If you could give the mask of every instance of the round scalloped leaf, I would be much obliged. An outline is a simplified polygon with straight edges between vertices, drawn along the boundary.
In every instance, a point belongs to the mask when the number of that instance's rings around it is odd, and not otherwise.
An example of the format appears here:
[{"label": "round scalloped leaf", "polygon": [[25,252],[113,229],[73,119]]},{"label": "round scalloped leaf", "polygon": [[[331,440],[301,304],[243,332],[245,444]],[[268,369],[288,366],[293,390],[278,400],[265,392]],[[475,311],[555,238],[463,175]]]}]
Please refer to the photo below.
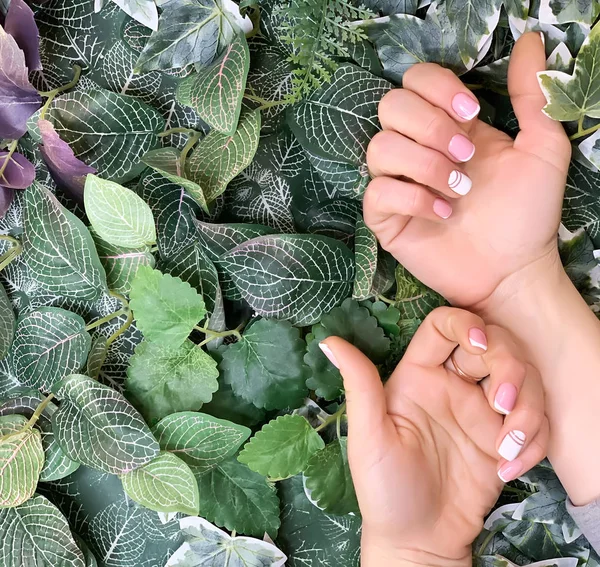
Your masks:
[{"label": "round scalloped leaf", "polygon": [[112,474],[123,474],[142,466],[151,461],[159,452],[159,447],[148,427],[135,409],[120,393],[85,376],[72,374],[54,386],[53,391],[62,404],[52,417],[53,431],[64,453],[71,459],[98,470]]},{"label": "round scalloped leaf", "polygon": [[199,496],[198,485],[193,473],[185,462],[173,454],[166,452],[161,452],[157,457],[147,464],[133,471],[121,476],[123,487],[128,496],[145,507],[155,511],[168,513],[177,512],[189,515],[197,515],[199,508]]}]

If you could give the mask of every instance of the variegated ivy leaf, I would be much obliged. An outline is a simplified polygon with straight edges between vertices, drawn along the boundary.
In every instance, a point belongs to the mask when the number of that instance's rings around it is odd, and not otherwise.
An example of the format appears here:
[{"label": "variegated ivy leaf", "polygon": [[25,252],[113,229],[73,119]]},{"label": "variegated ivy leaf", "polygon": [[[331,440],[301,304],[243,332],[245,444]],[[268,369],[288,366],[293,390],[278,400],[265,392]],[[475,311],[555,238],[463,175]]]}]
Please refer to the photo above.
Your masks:
[{"label": "variegated ivy leaf", "polygon": [[181,412],[165,417],[152,429],[162,450],[175,453],[189,465],[195,474],[201,474],[211,469],[235,453],[251,434],[251,430],[243,426],[200,413],[190,412]]},{"label": "variegated ivy leaf", "polygon": [[167,147],[150,151],[141,159],[144,163],[173,183],[184,188],[191,197],[208,213],[208,207],[202,187],[193,181],[185,177],[185,173],[182,169],[181,164],[181,152],[175,148],[171,147]]},{"label": "variegated ivy leaf", "polygon": [[594,167],[596,171],[600,170],[600,131],[597,132],[585,139],[578,147],[582,154]]},{"label": "variegated ivy leaf", "polygon": [[202,187],[207,201],[211,202],[224,192],[228,184],[233,178],[250,165],[258,147],[261,121],[260,110],[253,110],[243,107],[236,132],[231,136],[224,135],[216,130],[211,131],[197,147],[186,162],[186,176]]},{"label": "variegated ivy leaf", "polygon": [[542,111],[554,120],[567,121],[574,121],[586,116],[600,118],[600,89],[596,87],[600,82],[600,26],[596,25],[584,42],[576,58],[573,74],[570,75],[560,71],[545,71],[538,73],[538,80],[548,102]]},{"label": "variegated ivy leaf", "polygon": [[539,20],[547,24],[564,24],[570,22],[577,22],[590,25],[595,21],[600,12],[600,4],[595,0],[541,0],[539,7]]},{"label": "variegated ivy leaf", "polygon": [[52,565],[56,567],[86,567],[82,552],[78,548],[73,538],[67,521],[60,511],[45,497],[38,495],[17,507],[0,510],[0,532],[3,536],[0,540],[0,554],[6,567],[45,567],[49,565],[47,558],[52,558]]},{"label": "variegated ivy leaf", "polygon": [[0,359],[4,358],[8,353],[12,343],[15,330],[15,316],[12,305],[6,293],[4,286],[0,284]]},{"label": "variegated ivy leaf", "polygon": [[209,65],[218,54],[230,44],[235,34],[241,30],[245,33],[251,31],[252,25],[248,17],[244,18],[240,15],[238,6],[231,0],[181,0],[177,2],[170,2],[165,5],[158,24],[158,31],[153,34],[146,45],[136,65],[136,72],[140,73],[155,70],[166,70],[185,67],[190,64]]},{"label": "variegated ivy leaf", "polygon": [[145,167],[141,160],[142,156],[159,144],[157,134],[163,130],[165,122],[157,110],[129,96],[113,93],[99,87],[94,86],[88,89],[75,91],[57,98],[53,102],[48,112],[48,119],[53,125],[60,138],[69,144],[78,158],[98,171],[100,175],[115,182],[124,183],[133,179],[141,173]]},{"label": "variegated ivy leaf", "polygon": [[124,490],[128,496],[145,507],[158,512],[178,512],[188,515],[197,515],[199,510],[199,498],[198,485],[192,472],[186,463],[174,454],[162,451],[156,458],[142,467],[121,476]]},{"label": "variegated ivy leaf", "polygon": [[120,393],[85,376],[73,374],[54,386],[53,392],[61,402],[60,408],[52,417],[53,430],[62,449],[68,457],[85,465],[110,474],[124,474],[146,464],[159,454],[158,444],[140,415]]},{"label": "variegated ivy leaf", "polygon": [[197,73],[190,75],[179,84],[177,91],[177,99],[181,104],[192,107],[207,124],[226,135],[233,135],[236,131],[242,105],[250,61],[250,57],[247,42],[245,36],[241,34],[236,34],[232,42],[224,51],[218,59],[209,66],[199,68]]},{"label": "variegated ivy leaf", "polygon": [[[144,25],[155,31],[158,29],[158,11],[155,0],[111,0],[122,9],[130,16]],[[100,9],[95,9],[98,13],[102,6],[100,6]]]},{"label": "variegated ivy leaf", "polygon": [[31,498],[35,492],[44,462],[44,454],[40,431],[35,428],[27,428],[28,419],[21,415],[0,416],[0,465],[0,508],[10,508],[18,506]]},{"label": "variegated ivy leaf", "polygon": [[340,303],[349,295],[354,279],[354,258],[352,252],[343,244],[330,238],[312,235],[280,235],[259,237],[240,245],[223,256],[221,265],[227,272],[246,300],[256,312],[264,316],[290,320],[295,325],[308,325],[320,320],[322,315]]},{"label": "variegated ivy leaf", "polygon": [[[308,98],[294,107],[290,115],[290,126],[303,147],[320,158],[329,159],[343,163],[355,169],[366,169],[366,147],[373,136],[380,128],[377,113],[377,107],[382,97],[393,86],[388,82],[351,64],[342,64],[335,72],[329,84],[311,94]],[[361,190],[357,188],[354,193],[359,196]]]},{"label": "variegated ivy leaf", "polygon": [[77,314],[59,308],[47,307],[30,312],[18,320],[10,355],[11,363],[21,382],[27,386],[31,386],[46,392],[57,382],[65,376],[79,371],[85,363],[91,344],[91,338],[86,329],[85,321]]},{"label": "variegated ivy leaf", "polygon": [[364,5],[371,10],[380,12],[382,16],[403,13],[406,14],[415,14],[419,5],[419,0],[364,0]]},{"label": "variegated ivy leaf", "polygon": [[185,538],[185,542],[171,557],[165,567],[186,567],[205,565],[208,557],[212,567],[279,567],[283,566],[287,558],[283,553],[272,544],[258,539],[240,536],[234,537],[217,528],[205,519],[197,517],[198,518],[183,518],[180,522],[180,526]]},{"label": "variegated ivy leaf", "polygon": [[24,249],[23,258],[27,265],[36,275],[36,283],[50,295],[63,296],[67,298],[89,301],[96,301],[107,289],[105,274],[97,254],[93,240],[88,230],[78,218],[62,206],[50,191],[38,183],[34,183],[25,193],[24,237]]},{"label": "variegated ivy leaf", "polygon": [[353,292],[353,298],[359,300],[367,299],[373,295],[372,291],[374,278],[377,265],[377,251],[378,253],[377,239],[371,230],[367,227],[362,218],[360,218],[357,224],[355,236],[355,254],[356,274]]},{"label": "variegated ivy leaf", "polygon": [[86,214],[95,232],[101,239],[114,246],[129,248],[138,248],[152,245],[156,243],[156,232],[154,220],[150,207],[133,191],[115,183],[90,174],[86,180],[84,194],[84,202]]}]

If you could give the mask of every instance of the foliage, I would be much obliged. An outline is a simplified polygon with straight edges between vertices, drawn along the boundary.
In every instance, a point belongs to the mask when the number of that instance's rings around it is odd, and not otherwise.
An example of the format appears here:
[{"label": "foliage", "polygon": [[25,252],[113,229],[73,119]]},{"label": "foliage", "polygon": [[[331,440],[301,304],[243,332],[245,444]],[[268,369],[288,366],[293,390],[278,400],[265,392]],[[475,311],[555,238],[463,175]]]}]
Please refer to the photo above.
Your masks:
[{"label": "foliage", "polygon": [[[265,0],[238,4],[231,0],[0,0],[0,447],[0,524],[2,565],[13,567],[153,567],[199,565],[280,567],[358,567],[361,520],[347,460],[347,429],[342,378],[317,346],[330,335],[344,336],[377,364],[384,380],[391,374],[425,315],[444,302],[381,249],[362,218],[361,199],[370,178],[365,158],[368,142],[379,129],[377,103],[414,63],[431,60],[451,69],[476,88],[487,121],[514,135],[515,121],[506,93],[507,58],[515,38],[528,29],[544,31],[550,70],[539,75],[549,117],[564,121],[576,149],[565,196],[561,253],[568,275],[597,312],[600,302],[596,248],[600,247],[600,31],[598,2],[591,0],[364,0]],[[566,494],[547,462],[509,487],[473,549],[475,565],[600,563],[566,511]],[[267,532],[276,544],[260,540]]]}]

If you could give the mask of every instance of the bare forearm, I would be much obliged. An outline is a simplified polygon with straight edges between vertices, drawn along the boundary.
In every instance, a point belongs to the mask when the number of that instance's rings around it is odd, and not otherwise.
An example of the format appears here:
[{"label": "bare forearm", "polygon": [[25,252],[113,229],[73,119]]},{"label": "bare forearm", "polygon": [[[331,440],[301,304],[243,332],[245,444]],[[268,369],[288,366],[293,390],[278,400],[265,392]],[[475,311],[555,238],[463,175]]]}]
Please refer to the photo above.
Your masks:
[{"label": "bare forearm", "polygon": [[546,394],[547,412],[551,429],[549,457],[572,500],[577,506],[589,503],[600,496],[600,478],[597,473],[600,462],[600,324],[555,259],[527,269],[530,273],[522,273],[504,282],[487,304],[482,305],[481,313],[488,321],[504,326],[520,339],[527,350],[531,361],[541,373]]}]

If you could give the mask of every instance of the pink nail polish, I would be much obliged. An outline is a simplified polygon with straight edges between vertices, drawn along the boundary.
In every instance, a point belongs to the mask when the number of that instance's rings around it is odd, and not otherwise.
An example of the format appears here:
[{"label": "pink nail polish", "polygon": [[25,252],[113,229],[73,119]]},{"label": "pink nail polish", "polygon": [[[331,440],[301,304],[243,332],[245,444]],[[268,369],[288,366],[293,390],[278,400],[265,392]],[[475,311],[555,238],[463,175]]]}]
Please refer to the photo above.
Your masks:
[{"label": "pink nail polish", "polygon": [[456,134],[451,140],[449,144],[448,150],[451,155],[455,157],[458,161],[465,162],[469,161],[473,156],[475,152],[475,147],[471,141],[462,134]]},{"label": "pink nail polish", "polygon": [[479,103],[466,93],[459,93],[452,99],[452,107],[453,109],[459,117],[465,120],[472,120],[479,113],[480,109]]},{"label": "pink nail polish", "polygon": [[433,208],[434,213],[443,219],[446,219],[450,217],[452,213],[452,208],[450,204],[446,201],[438,198],[434,201]]},{"label": "pink nail polish", "polygon": [[339,369],[339,364],[333,353],[329,347],[324,343],[320,341],[319,346],[320,348],[325,355],[334,366]]},{"label": "pink nail polish", "polygon": [[513,384],[505,383],[499,387],[494,400],[494,406],[497,411],[503,414],[508,415],[515,407],[518,394],[517,388]]},{"label": "pink nail polish", "polygon": [[523,463],[519,460],[515,460],[505,464],[497,473],[500,479],[505,483],[514,480],[519,477],[522,472],[523,468]]},{"label": "pink nail polish", "polygon": [[487,351],[488,346],[487,345],[487,338],[484,332],[480,329],[474,327],[469,330],[469,341],[472,346],[482,349],[483,351]]}]

